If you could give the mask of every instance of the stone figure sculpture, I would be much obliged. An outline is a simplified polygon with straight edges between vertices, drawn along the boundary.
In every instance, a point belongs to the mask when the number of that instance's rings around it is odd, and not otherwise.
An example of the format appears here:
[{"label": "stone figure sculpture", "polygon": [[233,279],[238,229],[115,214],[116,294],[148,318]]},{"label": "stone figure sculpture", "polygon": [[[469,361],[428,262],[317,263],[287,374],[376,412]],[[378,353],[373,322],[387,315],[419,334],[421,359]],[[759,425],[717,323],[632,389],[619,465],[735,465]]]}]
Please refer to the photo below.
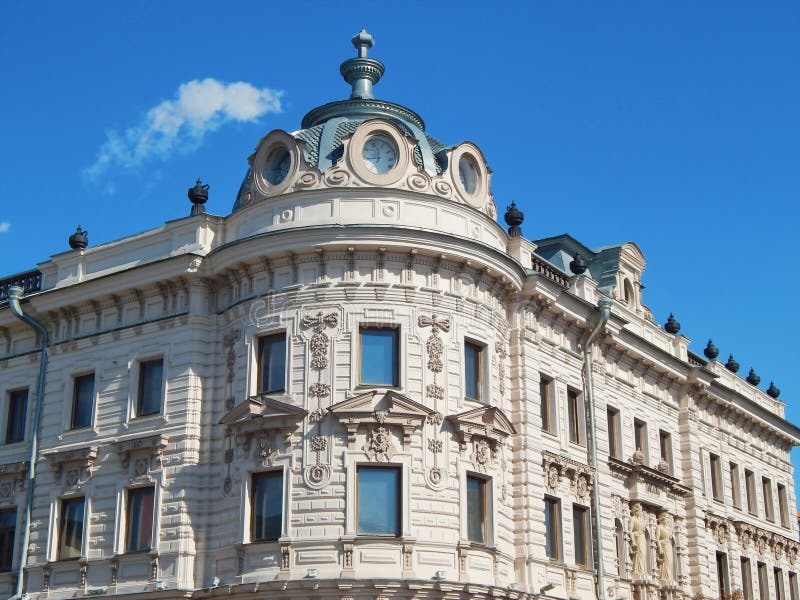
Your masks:
[{"label": "stone figure sculpture", "polygon": [[665,584],[673,582],[673,546],[671,529],[669,526],[669,516],[665,511],[658,516],[657,535],[659,574],[659,580]]},{"label": "stone figure sculpture", "polygon": [[628,528],[631,539],[632,571],[633,579],[645,579],[647,574],[646,555],[647,549],[646,526],[646,522],[642,513],[642,508],[640,503],[635,503],[632,507],[632,514],[630,519]]}]

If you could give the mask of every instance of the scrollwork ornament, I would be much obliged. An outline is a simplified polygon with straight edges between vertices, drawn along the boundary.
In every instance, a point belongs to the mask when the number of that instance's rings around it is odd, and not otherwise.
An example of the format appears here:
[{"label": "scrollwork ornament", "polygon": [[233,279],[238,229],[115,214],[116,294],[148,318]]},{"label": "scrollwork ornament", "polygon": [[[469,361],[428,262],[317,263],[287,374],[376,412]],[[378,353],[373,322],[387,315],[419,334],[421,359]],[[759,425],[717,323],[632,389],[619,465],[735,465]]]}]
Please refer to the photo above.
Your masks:
[{"label": "scrollwork ornament", "polygon": [[325,172],[324,177],[325,183],[330,186],[347,186],[351,180],[350,173],[340,169],[335,169],[333,170],[329,170]]},{"label": "scrollwork ornament", "polygon": [[318,185],[320,179],[318,174],[314,172],[306,172],[300,177],[298,181],[297,186],[303,188],[312,188]]},{"label": "scrollwork ornament", "polygon": [[434,192],[438,195],[445,197],[450,197],[453,191],[450,185],[444,181],[439,180],[433,183]]},{"label": "scrollwork ornament", "polygon": [[419,173],[415,173],[408,177],[407,182],[409,188],[418,191],[423,191],[427,190],[429,184],[428,179]]}]

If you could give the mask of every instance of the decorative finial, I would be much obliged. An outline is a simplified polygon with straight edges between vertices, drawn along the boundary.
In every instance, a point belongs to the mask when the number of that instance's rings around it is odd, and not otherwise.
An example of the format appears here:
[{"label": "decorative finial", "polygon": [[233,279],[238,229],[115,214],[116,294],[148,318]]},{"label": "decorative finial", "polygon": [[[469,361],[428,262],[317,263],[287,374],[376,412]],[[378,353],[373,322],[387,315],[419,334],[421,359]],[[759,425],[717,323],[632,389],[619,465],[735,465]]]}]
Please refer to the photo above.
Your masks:
[{"label": "decorative finial", "polygon": [[504,217],[505,222],[509,225],[508,233],[510,237],[521,237],[522,233],[520,226],[524,220],[524,213],[517,208],[516,204],[513,201],[507,208]]},{"label": "decorative finial", "polygon": [[585,260],[579,253],[574,256],[573,260],[569,263],[569,267],[572,273],[576,275],[581,275],[587,270],[588,266]]},{"label": "decorative finial", "polygon": [[748,375],[746,379],[747,382],[755,386],[756,386],[760,383],[761,379],[756,373],[753,368],[751,368]]},{"label": "decorative finial", "polygon": [[706,347],[704,350],[704,355],[710,360],[716,359],[719,354],[719,350],[713,343],[710,338]]},{"label": "decorative finial", "polygon": [[779,397],[780,393],[780,389],[776,387],[773,381],[771,381],[769,387],[766,391],[767,394],[771,397],[775,399]]},{"label": "decorative finial", "polygon": [[82,230],[79,224],[75,232],[70,236],[68,242],[72,249],[77,249],[84,250],[88,245],[88,231]]},{"label": "decorative finial", "polygon": [[202,184],[201,180],[198,178],[194,187],[188,189],[188,196],[193,205],[190,214],[192,216],[206,212],[203,205],[207,202],[209,185],[207,184]]},{"label": "decorative finial", "polygon": [[731,353],[728,360],[725,364],[725,367],[731,372],[735,373],[739,370],[740,366],[738,362],[737,363]]},{"label": "decorative finial", "polygon": [[680,331],[680,323],[676,321],[673,314],[670,313],[667,321],[664,325],[664,329],[669,333],[675,335]]},{"label": "decorative finial", "polygon": [[344,61],[340,66],[340,72],[343,77],[352,87],[350,100],[363,99],[373,99],[372,87],[381,79],[385,69],[384,65],[379,61],[368,57],[368,50],[374,46],[374,41],[372,37],[364,28],[350,40],[357,49],[357,56]]}]

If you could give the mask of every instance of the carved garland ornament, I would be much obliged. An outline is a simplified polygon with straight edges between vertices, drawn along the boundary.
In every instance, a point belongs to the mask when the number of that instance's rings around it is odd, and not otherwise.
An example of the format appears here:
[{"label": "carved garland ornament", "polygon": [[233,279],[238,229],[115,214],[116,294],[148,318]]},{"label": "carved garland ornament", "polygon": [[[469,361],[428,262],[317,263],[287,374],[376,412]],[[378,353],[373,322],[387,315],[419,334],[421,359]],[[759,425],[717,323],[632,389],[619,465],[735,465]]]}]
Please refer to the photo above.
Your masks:
[{"label": "carved garland ornament", "polygon": [[[444,387],[438,383],[438,375],[444,370],[444,344],[439,335],[439,331],[447,333],[450,328],[450,321],[448,317],[440,318],[433,313],[430,317],[422,315],[418,316],[418,327],[423,328],[431,327],[431,332],[426,342],[426,349],[428,357],[427,367],[432,375],[432,382],[426,386],[426,396],[432,405],[436,406],[438,402],[444,400]],[[439,437],[440,426],[443,420],[440,412],[437,412],[427,418],[427,423],[433,427],[433,438],[429,439],[428,448],[433,456],[433,465],[428,471],[427,476],[429,483],[436,487],[442,485],[445,476],[439,465],[439,456],[443,451],[444,446],[443,442]]]}]

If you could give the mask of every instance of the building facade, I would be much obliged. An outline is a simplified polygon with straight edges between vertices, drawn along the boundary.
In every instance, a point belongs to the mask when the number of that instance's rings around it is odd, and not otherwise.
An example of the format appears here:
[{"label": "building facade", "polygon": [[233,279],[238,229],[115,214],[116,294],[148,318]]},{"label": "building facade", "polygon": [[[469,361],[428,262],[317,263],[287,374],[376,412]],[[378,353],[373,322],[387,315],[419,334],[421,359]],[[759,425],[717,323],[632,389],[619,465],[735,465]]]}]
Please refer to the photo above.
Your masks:
[{"label": "building facade", "polygon": [[692,354],[672,317],[662,329],[641,300],[645,258],[633,242],[593,251],[567,235],[531,241],[521,236],[522,214],[512,203],[499,225],[485,157],[472,142],[447,146],[430,135],[416,112],[372,96],[384,65],[367,55],[373,39],[363,31],[352,39],[358,54],[340,66],[352,96],[309,111],[298,131],[273,130],[258,143],[231,214],[213,217],[202,209],[208,193],[199,182],[191,191],[192,215],[102,246],[88,247],[80,230],[70,241],[74,248],[0,284],[0,434],[0,596],[23,590],[29,598],[119,597],[154,598],[460,598],[658,600],[726,598],[798,600],[798,530],[790,449],[800,441],[800,430],[786,421],[776,387],[761,391],[755,373],[743,380],[733,359],[722,365],[710,341],[704,358]]}]

